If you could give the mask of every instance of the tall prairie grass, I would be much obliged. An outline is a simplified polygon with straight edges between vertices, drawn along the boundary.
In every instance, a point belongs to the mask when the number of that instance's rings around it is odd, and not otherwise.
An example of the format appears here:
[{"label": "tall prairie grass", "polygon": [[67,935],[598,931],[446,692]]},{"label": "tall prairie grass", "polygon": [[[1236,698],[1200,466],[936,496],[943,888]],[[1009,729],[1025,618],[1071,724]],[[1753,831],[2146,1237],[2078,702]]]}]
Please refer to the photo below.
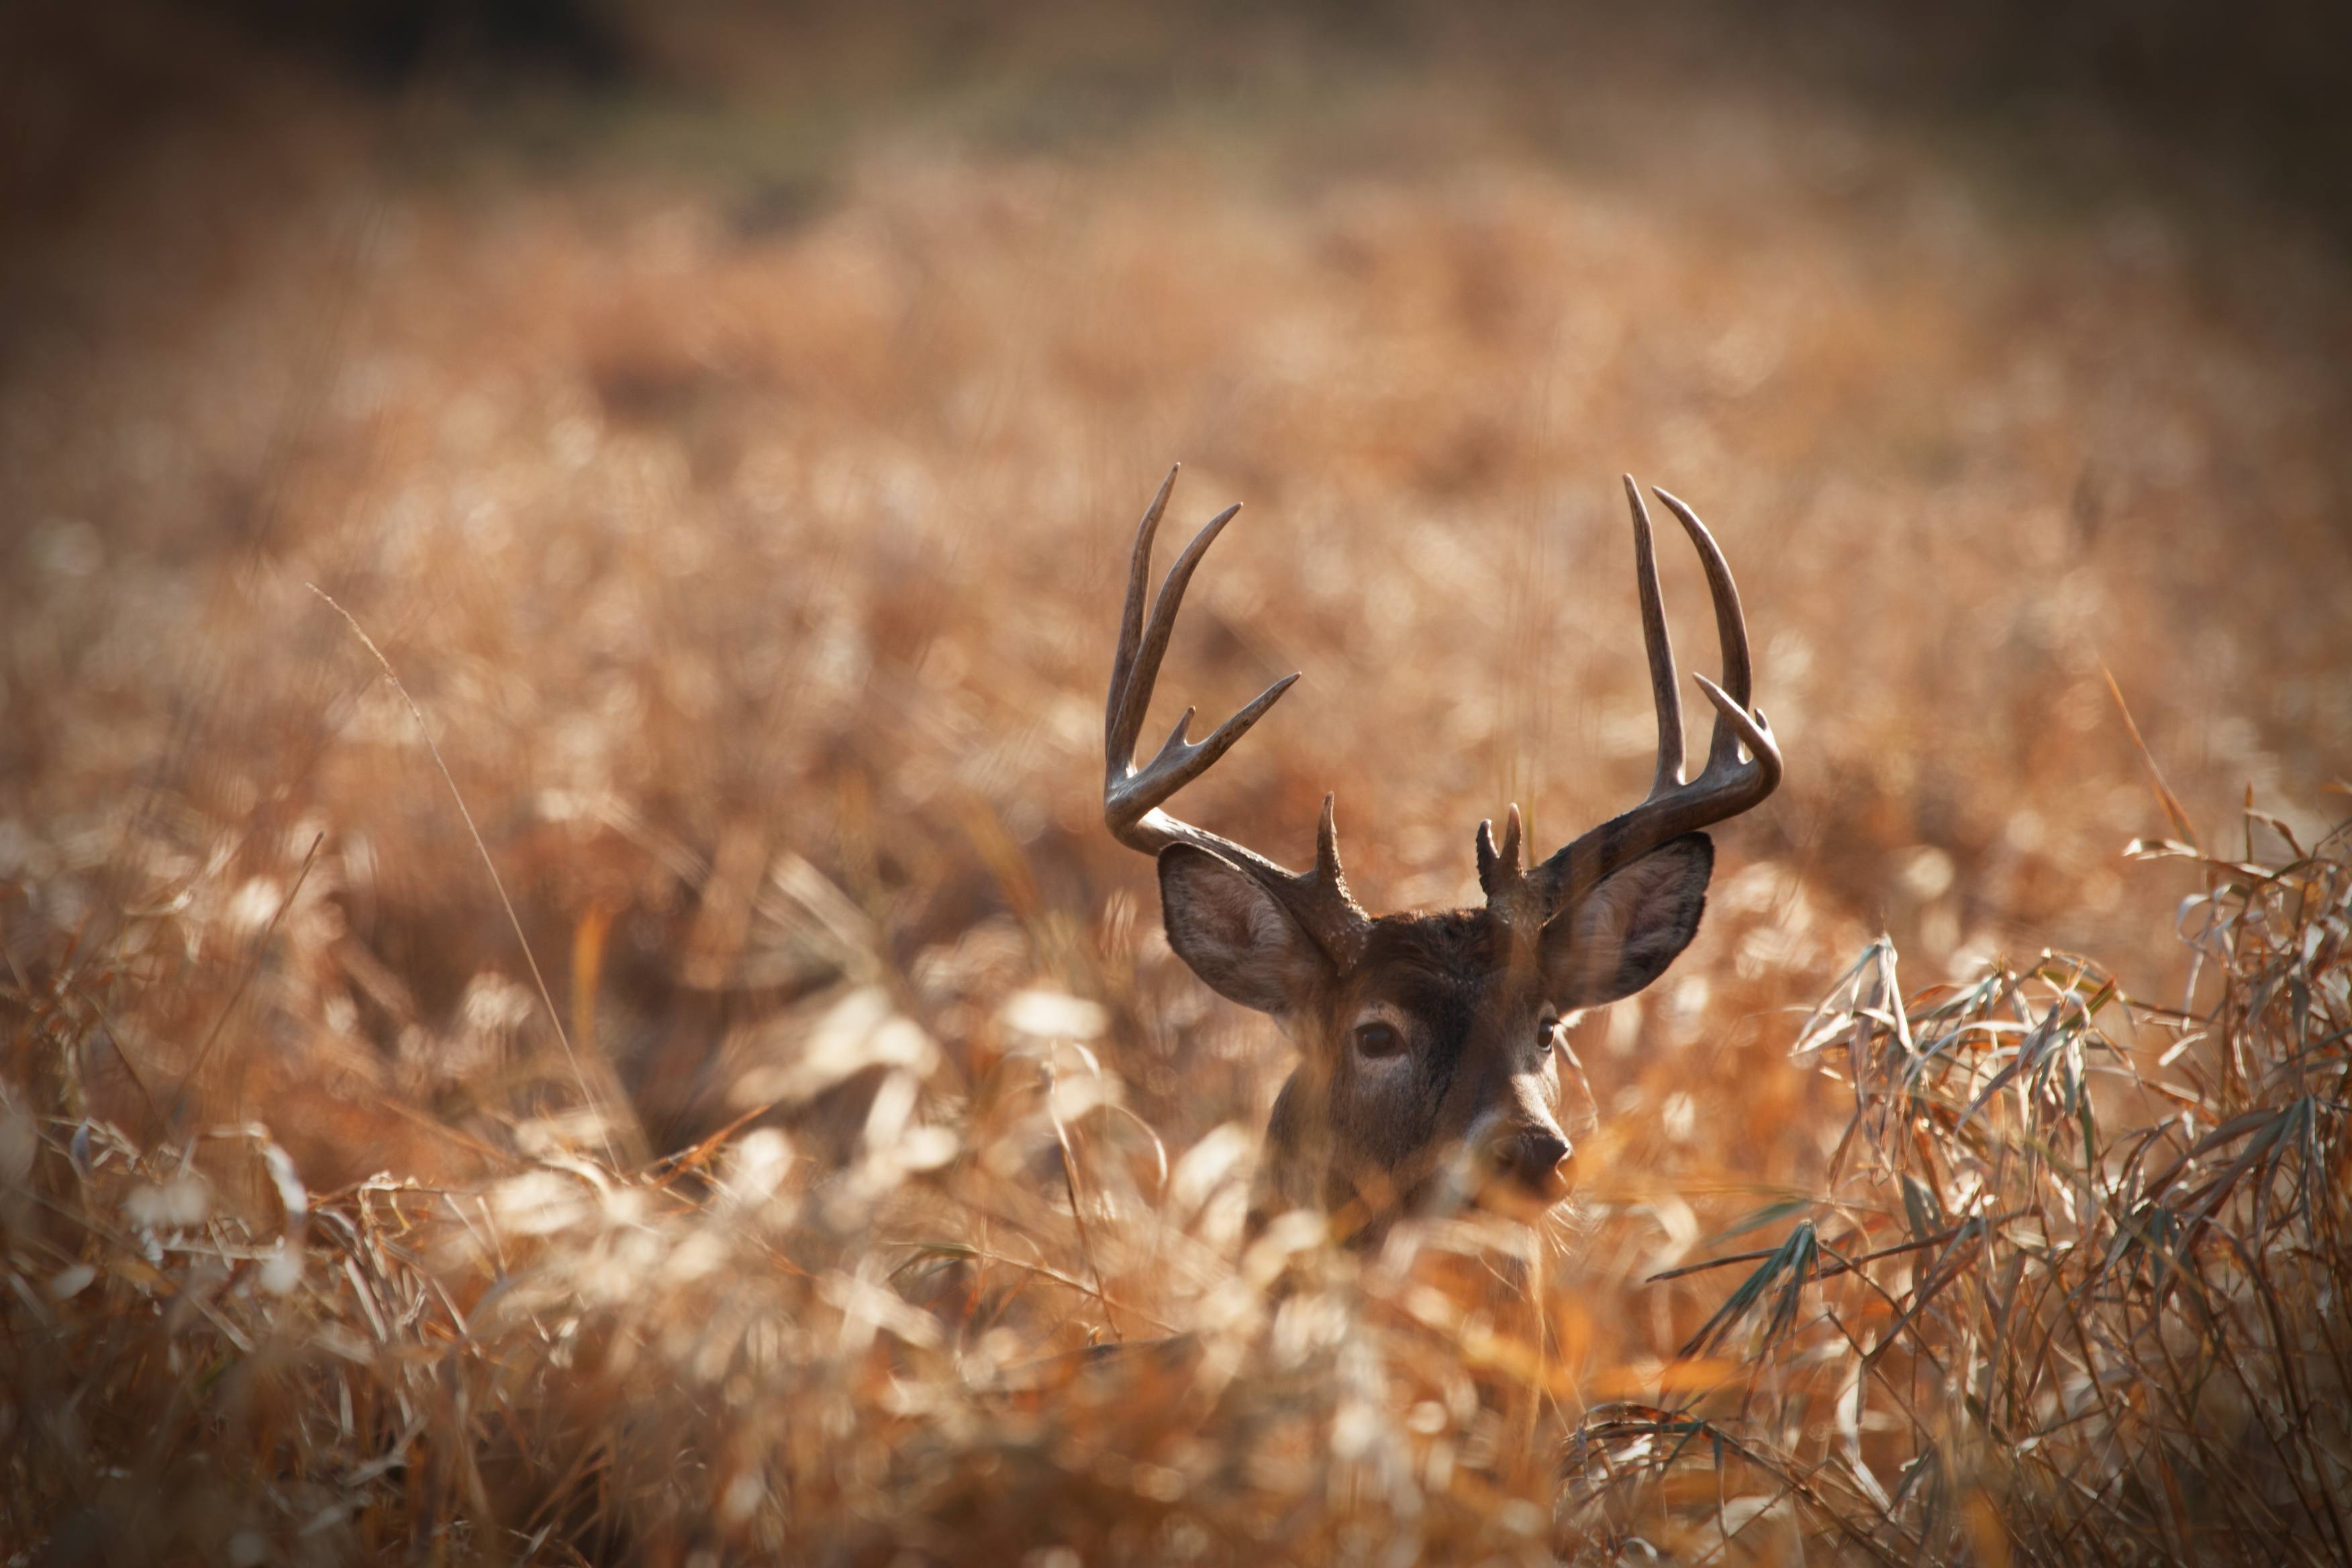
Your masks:
[{"label": "tall prairie grass", "polygon": [[[2059,953],[1905,993],[1891,942],[1871,943],[1794,1039],[1794,1051],[1852,1090],[1853,1111],[1821,1181],[1715,1237],[1714,1257],[1648,1275],[1624,1268],[1654,1229],[1639,1205],[1604,1205],[1546,1232],[1464,1219],[1406,1224],[1370,1258],[1334,1249],[1303,1214],[1237,1245],[1248,1139],[1229,1126],[1171,1158],[1097,1052],[1104,1009],[1060,992],[1017,993],[995,1020],[1006,1048],[967,1095],[924,1109],[929,1045],[877,986],[833,1001],[802,1061],[889,1069],[841,1161],[761,1125],[624,1171],[579,1152],[579,1126],[517,1122],[514,1154],[464,1185],[385,1174],[314,1200],[266,1123],[205,1127],[175,1144],[144,1148],[88,1112],[79,1067],[101,1047],[59,996],[50,1081],[7,1091],[9,1529],[54,1560],[478,1559],[1008,1561],[1047,1549],[1108,1561],[1622,1561],[1630,1549],[1686,1561],[2337,1562],[2351,1462],[2344,1078],[2352,1062],[2352,833],[2281,858],[2210,860],[2187,919],[2219,994],[2197,1015],[2134,1003],[2097,964]],[[1708,1314],[1669,1357],[1619,1361],[1643,1292],[1705,1279]]]}]

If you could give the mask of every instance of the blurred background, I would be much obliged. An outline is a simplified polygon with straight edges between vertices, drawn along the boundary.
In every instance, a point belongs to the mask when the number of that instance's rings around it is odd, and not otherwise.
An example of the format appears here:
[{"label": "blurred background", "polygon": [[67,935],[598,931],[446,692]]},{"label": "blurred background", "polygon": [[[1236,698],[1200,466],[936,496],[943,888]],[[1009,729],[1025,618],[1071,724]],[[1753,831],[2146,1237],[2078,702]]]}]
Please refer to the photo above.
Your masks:
[{"label": "blurred background", "polygon": [[[1674,489],[1712,523],[1739,576],[1788,781],[1765,808],[1725,829],[1708,923],[1665,982],[1580,1026],[1599,1193],[1752,1191],[1808,1179],[1843,1121],[1785,1055],[1803,1010],[1882,929],[1922,981],[2051,946],[2097,953],[2133,990],[2177,1004],[2192,980],[2170,931],[2183,874],[2124,858],[2128,840],[2200,835],[2227,851],[2245,792],[2299,833],[2338,818],[2352,737],[2352,125],[2339,85],[2352,26],[2342,7],[2119,4],[1514,5],[838,5],[483,0],[96,6],[23,0],[0,33],[0,940],[22,997],[79,974],[108,1009],[77,1080],[138,1132],[260,1115],[320,1188],[369,1173],[477,1171],[585,1089],[614,1095],[637,1152],[673,1151],[748,1116],[854,1131],[886,1068],[917,1068],[945,1115],[1005,1049],[1013,998],[1067,992],[1139,1119],[1178,1150],[1223,1121],[1256,1127],[1287,1063],[1272,1026],[1212,998],[1165,951],[1149,867],[1100,827],[1100,710],[1132,525],[1171,462],[1183,460],[1170,533],[1245,501],[1192,593],[1155,711],[1221,714],[1292,668],[1307,679],[1181,805],[1187,816],[1296,862],[1332,788],[1357,889],[1380,909],[1469,899],[1474,825],[1517,800],[1547,848],[1639,795],[1652,747],[1619,472]],[[1669,540],[1666,586],[1686,668],[1716,668],[1698,573]],[[485,852],[583,1065],[568,1067]],[[2169,818],[2123,713],[2182,807]]]}]

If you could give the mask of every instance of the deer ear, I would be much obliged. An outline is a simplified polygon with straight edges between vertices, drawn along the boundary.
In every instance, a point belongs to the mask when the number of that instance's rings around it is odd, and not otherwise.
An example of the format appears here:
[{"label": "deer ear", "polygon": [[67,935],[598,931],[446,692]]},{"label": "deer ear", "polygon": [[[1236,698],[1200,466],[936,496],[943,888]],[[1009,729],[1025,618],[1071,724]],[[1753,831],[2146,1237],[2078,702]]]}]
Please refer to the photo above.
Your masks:
[{"label": "deer ear", "polygon": [[1577,905],[1555,917],[1544,929],[1542,953],[1548,998],[1563,1010],[1600,1005],[1635,993],[1657,978],[1693,939],[1701,917],[1713,862],[1712,842],[1704,833],[1693,833],[1674,839],[1603,879]]},{"label": "deer ear", "polygon": [[1280,1016],[1297,1010],[1328,976],[1328,965],[1319,948],[1281,905],[1249,875],[1204,847],[1181,843],[1163,847],[1158,858],[1165,929],[1171,947],[1203,982],[1227,998],[1256,1010]]}]

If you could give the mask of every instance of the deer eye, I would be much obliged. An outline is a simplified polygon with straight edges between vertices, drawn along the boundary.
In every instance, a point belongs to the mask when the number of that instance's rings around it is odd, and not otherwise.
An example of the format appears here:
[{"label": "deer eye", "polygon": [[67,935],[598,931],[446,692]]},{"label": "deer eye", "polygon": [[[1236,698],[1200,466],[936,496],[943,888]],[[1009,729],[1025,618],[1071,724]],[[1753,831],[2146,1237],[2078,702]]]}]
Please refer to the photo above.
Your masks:
[{"label": "deer eye", "polygon": [[1538,1022],[1536,1044],[1539,1054],[1548,1055],[1551,1052],[1556,1042],[1559,1021],[1557,1016],[1548,1014]]},{"label": "deer eye", "polygon": [[1353,1037],[1356,1048],[1360,1055],[1371,1058],[1381,1058],[1394,1056],[1404,1048],[1403,1036],[1393,1026],[1381,1021],[1360,1025],[1354,1031]]}]

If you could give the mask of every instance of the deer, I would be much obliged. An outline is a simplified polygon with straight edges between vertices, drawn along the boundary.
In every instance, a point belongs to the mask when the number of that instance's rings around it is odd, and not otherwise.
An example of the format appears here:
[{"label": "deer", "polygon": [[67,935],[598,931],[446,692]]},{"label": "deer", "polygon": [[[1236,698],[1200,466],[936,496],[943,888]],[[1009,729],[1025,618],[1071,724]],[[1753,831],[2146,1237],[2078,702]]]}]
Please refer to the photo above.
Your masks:
[{"label": "deer", "polygon": [[1708,581],[1718,636],[1723,681],[1694,674],[1716,717],[1704,768],[1687,782],[1679,689],[1644,496],[1630,475],[1623,480],[1633,521],[1638,597],[1657,726],[1655,773],[1647,797],[1532,865],[1523,862],[1521,814],[1512,804],[1497,843],[1491,818],[1477,825],[1475,851],[1484,908],[1372,915],[1355,900],[1340,866],[1331,793],[1324,797],[1312,869],[1298,872],[1169,813],[1165,803],[1219,761],[1301,677],[1285,675],[1197,742],[1187,739],[1196,710],[1188,707],[1150,763],[1137,765],[1137,742],[1185,592],[1207,551],[1241,509],[1231,505],[1205,523],[1176,559],[1145,616],[1153,544],[1181,465],[1160,484],[1136,532],[1107,704],[1104,821],[1118,842],[1154,858],[1170,948],[1213,992],[1274,1019],[1299,1057],[1272,1106],[1247,1224],[1254,1236],[1280,1213],[1319,1210],[1352,1245],[1376,1241],[1398,1218],[1462,1204],[1524,1216],[1550,1211],[1572,1190],[1574,1152],[1558,1113],[1564,1019],[1640,992],[1657,979],[1696,936],[1715,861],[1708,828],[1756,807],[1780,784],[1783,763],[1768,721],[1751,703],[1751,663],[1744,613],[1727,559],[1694,510],[1663,489],[1654,492],[1689,536]]}]

